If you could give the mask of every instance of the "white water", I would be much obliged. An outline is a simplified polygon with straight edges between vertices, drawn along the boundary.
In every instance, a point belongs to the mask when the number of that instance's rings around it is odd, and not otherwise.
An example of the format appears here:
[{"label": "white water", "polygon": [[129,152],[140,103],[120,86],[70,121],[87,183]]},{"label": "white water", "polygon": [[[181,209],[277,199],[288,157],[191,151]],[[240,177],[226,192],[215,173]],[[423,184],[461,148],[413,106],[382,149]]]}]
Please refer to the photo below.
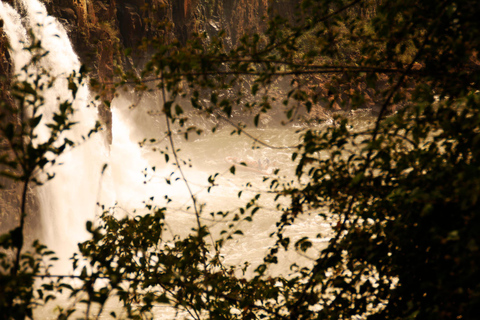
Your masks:
[{"label": "white water", "polygon": [[93,128],[97,118],[95,108],[89,105],[90,94],[87,86],[79,87],[75,101],[67,89],[67,77],[73,72],[79,72],[80,63],[71,45],[65,30],[56,19],[47,15],[44,5],[36,0],[23,0],[19,2],[27,14],[23,18],[7,4],[0,2],[0,18],[4,20],[5,31],[11,46],[11,54],[16,74],[20,75],[20,81],[28,78],[21,70],[31,60],[31,53],[23,49],[31,40],[27,38],[27,30],[32,30],[36,37],[48,53],[37,66],[30,66],[28,74],[40,72],[45,69],[56,81],[53,87],[42,92],[46,102],[40,111],[43,115],[42,122],[36,129],[36,143],[42,143],[50,137],[50,131],[44,124],[50,122],[54,113],[58,110],[59,101],[67,99],[72,100],[75,111],[73,120],[79,123],[61,137],[71,138],[78,146],[68,150],[57,160],[57,165],[47,171],[55,173],[55,178],[37,189],[41,208],[41,217],[43,228],[43,241],[60,256],[63,271],[68,263],[67,259],[74,251],[78,242],[86,239],[85,224],[86,220],[91,220],[95,217],[96,198],[99,193],[98,186],[102,164],[107,154],[103,138],[99,134],[85,142],[83,138]]},{"label": "white water", "polygon": [[[147,138],[161,138],[165,135],[164,120],[147,115],[145,104],[140,103],[138,110],[129,110],[130,100],[123,95],[113,100],[113,144],[108,147],[101,132],[86,141],[82,139],[94,125],[97,118],[96,109],[90,105],[90,94],[87,86],[82,86],[74,102],[76,127],[66,135],[78,145],[64,153],[59,160],[62,164],[51,169],[57,176],[38,189],[44,232],[43,241],[61,257],[58,272],[70,272],[68,259],[76,249],[76,244],[87,239],[84,222],[94,220],[101,210],[96,204],[100,203],[108,207],[114,206],[119,214],[135,214],[145,207],[143,202],[153,196],[155,204],[168,207],[167,223],[175,234],[186,235],[195,225],[195,217],[192,209],[186,209],[192,204],[185,183],[179,179],[179,172],[170,164],[166,165],[163,156],[152,148],[139,148],[137,141]],[[180,156],[185,160],[192,159],[193,167],[184,166],[186,176],[199,203],[206,204],[201,219],[215,235],[225,228],[227,222],[209,217],[209,211],[235,211],[258,192],[262,193],[262,208],[253,223],[241,225],[246,237],[236,238],[228,243],[222,252],[228,264],[239,264],[248,260],[254,265],[260,263],[268,247],[273,241],[268,235],[275,230],[275,224],[280,214],[274,207],[272,196],[266,194],[261,175],[246,171],[231,175],[229,171],[230,165],[224,161],[226,156],[250,157],[256,159],[267,158],[277,161],[284,174],[291,174],[293,167],[288,150],[252,149],[252,141],[244,136],[230,135],[230,129],[226,128],[215,134],[207,134],[185,141],[176,137],[177,147],[182,149]],[[50,118],[58,105],[57,97],[64,99],[71,96],[66,90],[66,76],[80,68],[80,64],[64,29],[57,20],[47,15],[45,8],[38,0],[21,0],[27,15],[23,18],[8,5],[0,1],[0,18],[5,21],[5,31],[9,39],[16,73],[29,61],[29,53],[23,50],[23,43],[27,43],[27,29],[31,27],[49,53],[40,65],[57,78],[56,86],[45,92],[44,122]],[[313,215],[299,220],[297,224],[290,227],[289,232],[294,238],[328,233],[329,227],[320,217]],[[298,143],[294,128],[259,129],[254,132],[259,138],[276,145],[292,145]],[[274,272],[282,273],[294,261],[299,262],[301,258],[294,253],[289,253]],[[217,172],[221,173],[216,181],[218,185],[207,193],[208,177]],[[48,138],[48,130],[42,126],[38,133],[38,143]],[[325,236],[318,239],[319,246],[329,238]],[[105,162],[109,166],[102,177],[101,172]],[[246,181],[252,181],[253,187],[245,187]],[[244,192],[242,198],[237,197],[240,190]],[[167,205],[166,195],[173,200]]]}]

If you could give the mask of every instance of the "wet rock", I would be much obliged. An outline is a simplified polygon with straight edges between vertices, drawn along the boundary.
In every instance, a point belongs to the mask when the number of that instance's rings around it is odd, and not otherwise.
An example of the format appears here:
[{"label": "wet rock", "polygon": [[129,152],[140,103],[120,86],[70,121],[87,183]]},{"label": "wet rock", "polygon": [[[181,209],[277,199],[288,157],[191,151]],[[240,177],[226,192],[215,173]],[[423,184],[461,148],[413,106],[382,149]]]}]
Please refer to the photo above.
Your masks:
[{"label": "wet rock", "polygon": [[77,19],[77,16],[74,10],[70,8],[60,8],[59,11],[61,17],[67,20],[70,24],[76,23]]},{"label": "wet rock", "polygon": [[119,27],[121,36],[123,40],[123,44],[127,47],[133,47],[138,46],[142,38],[143,30],[143,26],[142,19],[139,13],[138,14],[139,9],[130,4],[125,4],[122,6],[117,6],[117,14]]}]

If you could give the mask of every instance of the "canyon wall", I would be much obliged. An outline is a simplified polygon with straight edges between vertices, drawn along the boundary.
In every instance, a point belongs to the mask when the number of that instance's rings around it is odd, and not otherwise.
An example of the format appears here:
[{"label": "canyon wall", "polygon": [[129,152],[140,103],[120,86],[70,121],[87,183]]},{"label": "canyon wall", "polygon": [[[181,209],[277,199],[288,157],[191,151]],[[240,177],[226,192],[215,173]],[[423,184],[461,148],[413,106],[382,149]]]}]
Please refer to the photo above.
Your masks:
[{"label": "canyon wall", "polygon": [[[147,46],[144,51],[134,50],[132,56],[126,57],[123,53],[124,48],[136,48],[145,39],[161,38],[168,40],[177,39],[184,44],[193,32],[205,31],[213,35],[222,29],[226,31],[227,41],[233,46],[237,44],[240,36],[246,32],[262,32],[266,27],[264,19],[281,12],[293,20],[295,8],[299,0],[131,0],[43,0],[50,14],[58,18],[66,28],[74,47],[82,62],[88,66],[92,73],[102,83],[109,83],[114,76],[116,68],[131,68],[140,66],[150,53]],[[0,74],[8,73],[5,62],[9,58],[4,46],[0,46]],[[10,0],[5,2],[15,5],[16,1]]]},{"label": "canyon wall", "polygon": [[[265,19],[281,12],[293,21],[295,8],[299,0],[134,0],[44,0],[49,14],[55,16],[66,28],[75,49],[81,60],[91,72],[90,76],[98,80],[99,85],[96,89],[104,101],[113,99],[113,83],[117,71],[141,69],[143,64],[151,52],[148,45],[139,50],[131,50],[131,55],[124,54],[126,48],[136,49],[146,39],[161,39],[166,42],[175,39],[185,44],[193,32],[207,31],[212,36],[225,29],[227,46],[235,46],[242,34],[249,32],[262,32],[266,27]],[[8,56],[5,45],[0,46],[0,74],[9,75]],[[111,117],[107,103],[98,109],[103,122],[109,128],[111,124]],[[10,0],[6,2],[15,7],[18,1]],[[6,42],[0,37],[0,44]]]}]

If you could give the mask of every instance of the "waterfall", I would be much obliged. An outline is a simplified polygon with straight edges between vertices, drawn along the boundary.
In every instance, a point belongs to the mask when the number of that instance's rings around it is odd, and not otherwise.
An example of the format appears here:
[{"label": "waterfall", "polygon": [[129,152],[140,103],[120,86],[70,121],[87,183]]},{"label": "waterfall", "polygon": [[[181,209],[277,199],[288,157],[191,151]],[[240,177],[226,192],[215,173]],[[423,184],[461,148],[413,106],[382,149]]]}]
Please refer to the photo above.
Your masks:
[{"label": "waterfall", "polygon": [[23,49],[27,42],[26,29],[22,26],[21,22],[21,18],[19,14],[11,6],[0,1],[0,18],[4,21],[3,28],[10,42],[11,56],[14,63],[14,69],[16,74],[20,73],[22,67],[26,65],[30,59],[30,55],[25,51]]},{"label": "waterfall", "polygon": [[[42,47],[49,53],[36,65],[31,67],[30,73],[44,68],[56,80],[54,86],[44,91],[45,103],[41,111],[43,115],[42,121],[36,130],[38,144],[49,138],[49,130],[44,124],[48,122],[58,108],[59,101],[68,97],[73,102],[75,126],[63,135],[76,143],[75,147],[67,150],[57,159],[56,165],[49,169],[49,173],[55,173],[55,177],[36,189],[40,204],[42,227],[42,241],[60,257],[57,271],[70,271],[68,259],[76,250],[78,243],[88,238],[85,226],[87,220],[94,221],[103,210],[97,204],[103,205],[107,208],[115,206],[124,213],[133,213],[137,207],[141,207],[144,200],[155,192],[164,194],[164,183],[145,183],[144,171],[150,164],[142,157],[142,151],[130,136],[132,124],[127,121],[130,101],[119,97],[112,102],[113,110],[113,144],[107,147],[106,140],[101,132],[84,139],[96,123],[98,116],[87,85],[80,86],[74,101],[68,89],[67,77],[73,72],[78,72],[81,65],[64,28],[55,18],[48,15],[45,7],[39,0],[20,0],[19,4],[25,14],[24,18],[9,5],[0,0],[0,19],[4,20],[4,30],[9,40],[12,60],[17,75],[22,75],[22,69],[31,60],[31,54],[23,48],[29,43],[27,30],[32,30],[36,38],[41,41]],[[177,192],[183,199],[184,188],[180,188]],[[102,175],[105,164],[109,165]],[[27,79],[20,76],[19,80]]]},{"label": "waterfall", "polygon": [[30,66],[33,72],[42,68],[48,71],[51,77],[56,79],[54,87],[44,90],[45,104],[40,111],[43,115],[42,122],[36,130],[38,144],[49,138],[49,130],[44,124],[50,120],[58,107],[59,102],[68,98],[73,102],[75,126],[63,136],[75,142],[76,146],[64,152],[57,161],[57,165],[48,170],[55,173],[55,177],[37,189],[41,210],[41,220],[44,227],[42,240],[59,255],[64,264],[75,248],[77,243],[86,239],[85,221],[95,219],[96,205],[100,195],[99,185],[103,163],[108,153],[102,136],[98,134],[84,141],[84,138],[95,125],[97,118],[96,108],[90,104],[90,93],[86,85],[80,87],[74,101],[67,89],[67,77],[73,72],[79,72],[80,62],[74,51],[64,28],[56,19],[48,15],[45,6],[37,0],[21,0],[20,4],[26,13],[23,18],[8,4],[0,2],[0,17],[4,22],[4,30],[10,43],[12,60],[16,74],[21,74],[21,68],[27,64],[31,57],[30,53],[22,48],[28,44],[27,30],[31,30],[48,54],[35,66]]}]

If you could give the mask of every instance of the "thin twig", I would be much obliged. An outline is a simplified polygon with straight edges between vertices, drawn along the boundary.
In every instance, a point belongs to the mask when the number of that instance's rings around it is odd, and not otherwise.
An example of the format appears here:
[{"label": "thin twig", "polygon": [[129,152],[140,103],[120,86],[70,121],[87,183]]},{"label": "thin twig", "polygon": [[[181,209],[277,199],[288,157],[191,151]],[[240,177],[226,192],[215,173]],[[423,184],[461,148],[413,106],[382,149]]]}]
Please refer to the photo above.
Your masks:
[{"label": "thin twig", "polygon": [[[169,141],[175,160],[175,164],[178,169],[185,184],[192,200],[194,210],[196,217],[198,227],[198,231],[200,234],[201,224],[200,219],[200,215],[197,206],[197,202],[195,197],[185,176],[181,165],[175,148],[175,144],[173,140],[171,127],[169,118],[167,113],[165,113],[166,122],[167,128],[167,134]],[[165,106],[166,103],[166,93],[164,85],[162,81],[161,87],[162,93],[162,99]]]},{"label": "thin twig", "polygon": [[[295,75],[333,74],[344,74],[349,72],[354,73],[399,73],[404,72],[404,70],[398,69],[363,67],[334,67],[325,68],[318,66],[312,66],[313,70],[302,70],[278,72],[269,72],[271,73],[254,71],[212,71],[192,72],[176,73],[180,76],[205,76],[212,75],[216,76],[221,75],[225,76],[230,75],[259,76],[268,75],[274,77],[281,77]],[[141,80],[142,83],[146,83],[164,80],[162,77],[145,78]],[[130,81],[122,81],[122,84],[138,84],[137,80],[132,80]],[[105,84],[116,84],[116,82],[105,82]]]}]

